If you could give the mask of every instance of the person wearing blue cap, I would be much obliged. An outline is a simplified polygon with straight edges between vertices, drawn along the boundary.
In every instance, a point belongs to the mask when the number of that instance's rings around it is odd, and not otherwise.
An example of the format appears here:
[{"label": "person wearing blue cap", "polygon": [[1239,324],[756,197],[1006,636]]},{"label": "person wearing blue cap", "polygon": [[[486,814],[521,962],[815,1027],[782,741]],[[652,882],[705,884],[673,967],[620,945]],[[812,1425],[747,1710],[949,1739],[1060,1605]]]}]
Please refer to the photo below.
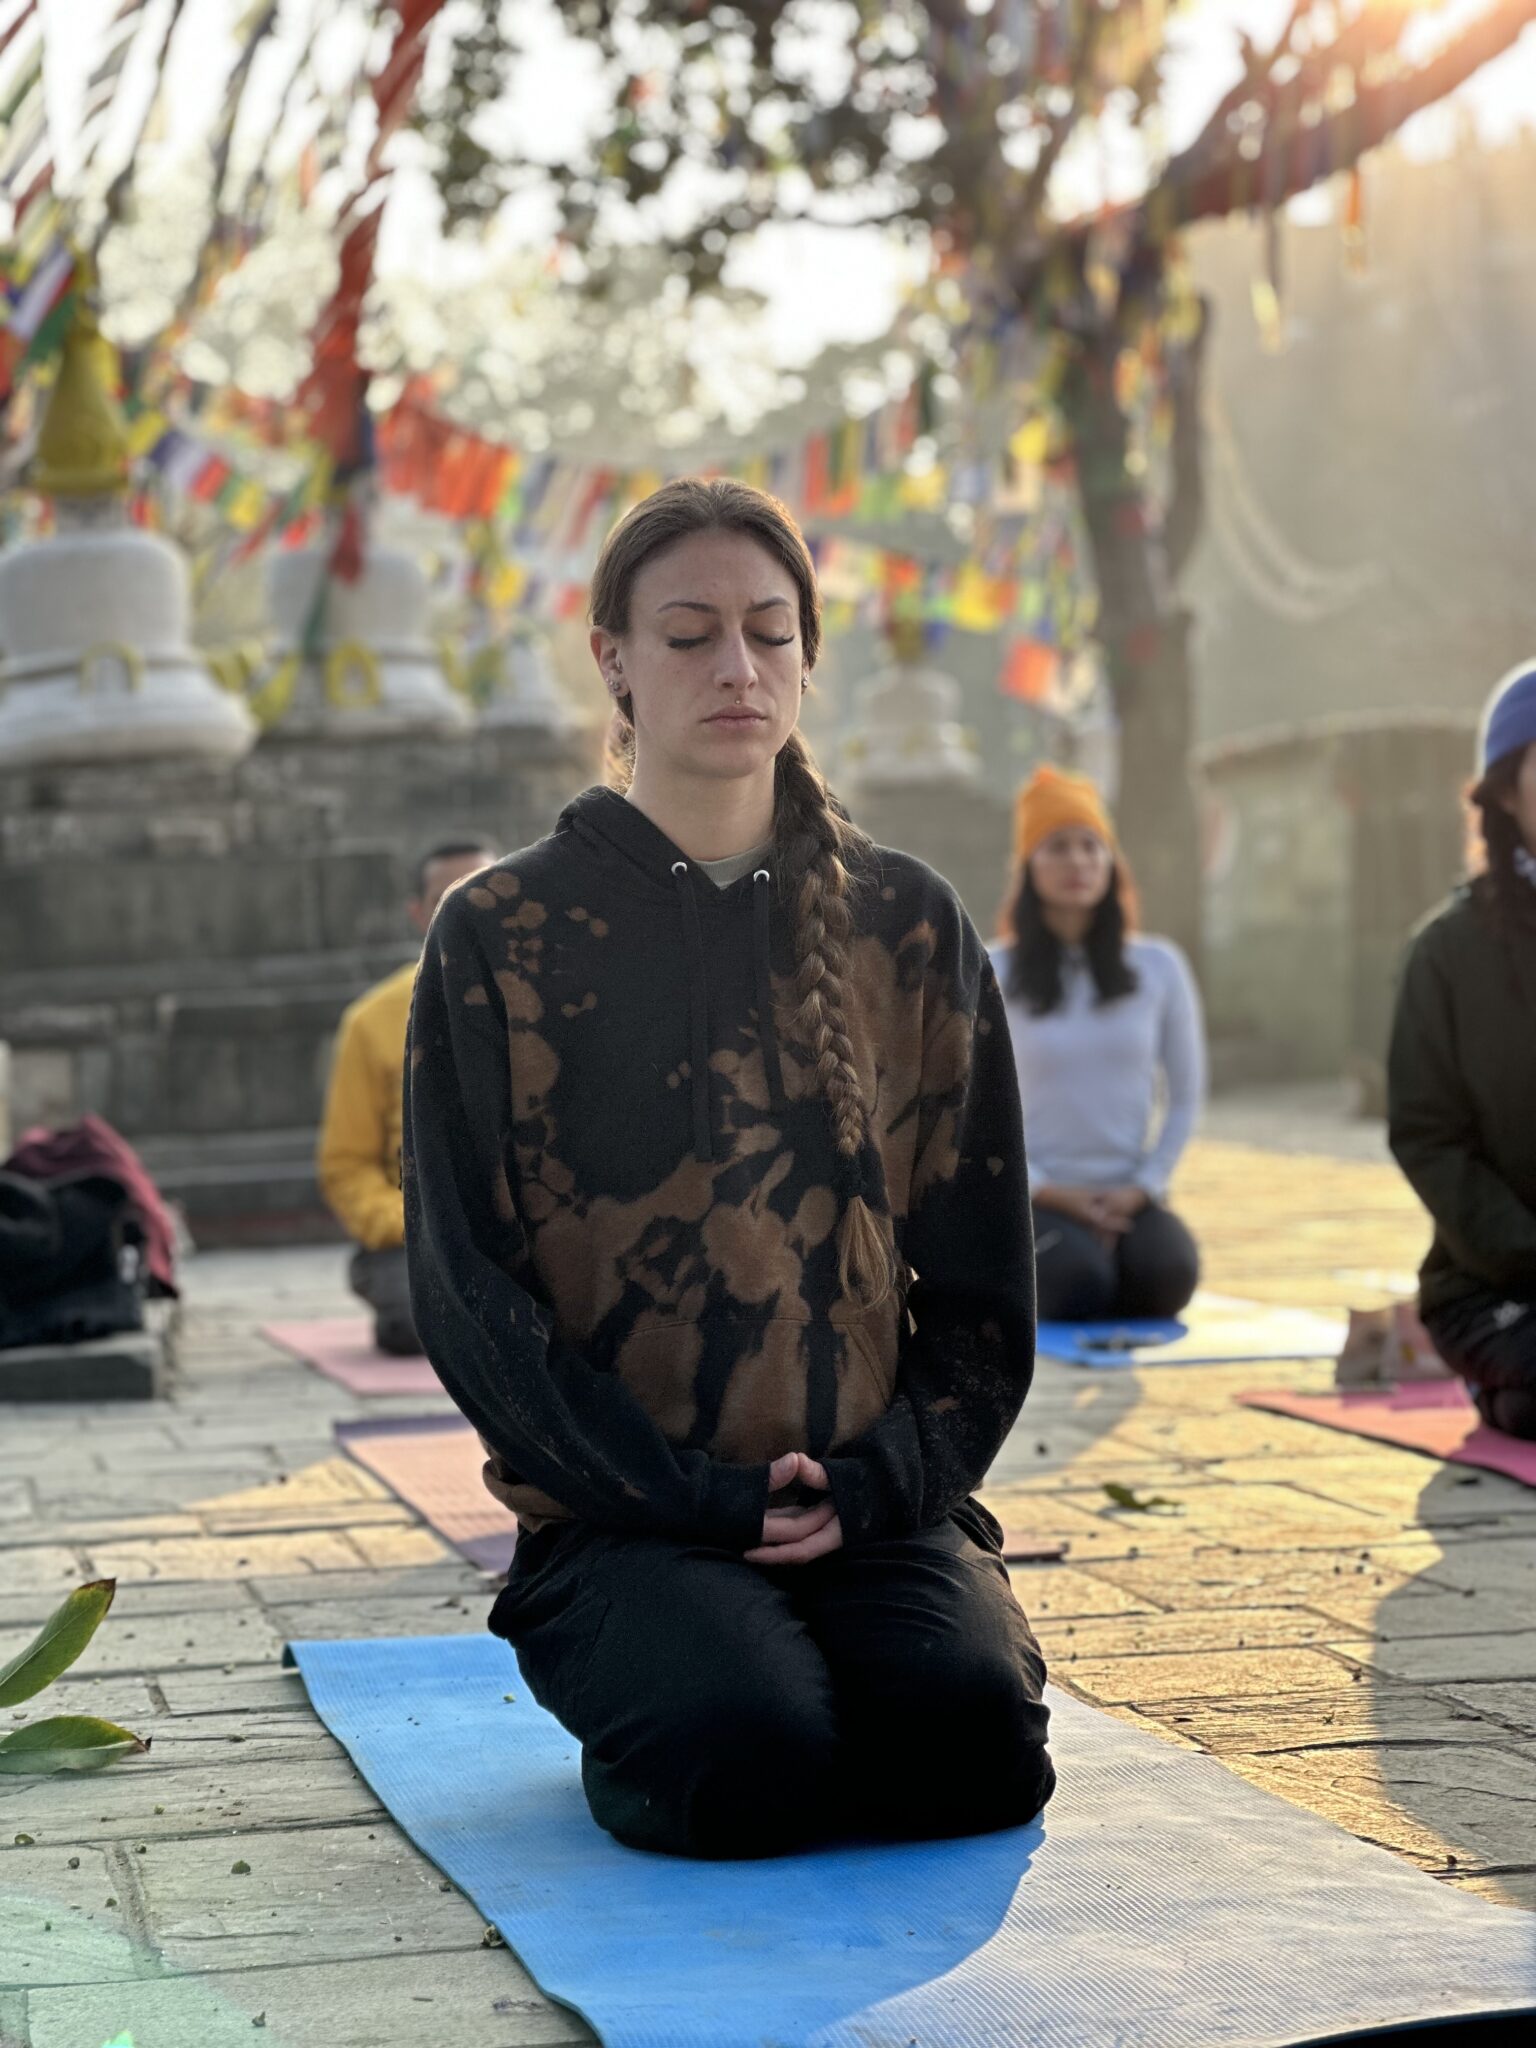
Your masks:
[{"label": "person wearing blue cap", "polygon": [[1469,798],[1481,821],[1482,870],[1419,929],[1410,946],[1397,1003],[1388,1067],[1389,1137],[1393,1153],[1434,1221],[1433,1243],[1420,1271],[1420,1314],[1442,1358],[1466,1383],[1486,1424],[1514,1435],[1536,1440],[1536,661],[1507,675],[1489,701],[1480,733],[1480,777]]}]

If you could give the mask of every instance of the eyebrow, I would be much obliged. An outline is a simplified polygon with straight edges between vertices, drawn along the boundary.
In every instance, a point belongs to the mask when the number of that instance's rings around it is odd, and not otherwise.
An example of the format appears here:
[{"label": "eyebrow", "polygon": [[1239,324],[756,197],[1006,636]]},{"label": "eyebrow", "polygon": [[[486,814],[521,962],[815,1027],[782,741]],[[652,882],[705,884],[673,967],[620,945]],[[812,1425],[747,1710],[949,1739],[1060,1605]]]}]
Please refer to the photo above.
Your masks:
[{"label": "eyebrow", "polygon": [[[701,601],[689,600],[672,600],[658,607],[658,613],[677,608],[683,608],[715,616],[720,615],[717,607]],[[757,602],[746,608],[749,614],[779,606],[790,607],[790,600],[781,596],[775,596]]]}]

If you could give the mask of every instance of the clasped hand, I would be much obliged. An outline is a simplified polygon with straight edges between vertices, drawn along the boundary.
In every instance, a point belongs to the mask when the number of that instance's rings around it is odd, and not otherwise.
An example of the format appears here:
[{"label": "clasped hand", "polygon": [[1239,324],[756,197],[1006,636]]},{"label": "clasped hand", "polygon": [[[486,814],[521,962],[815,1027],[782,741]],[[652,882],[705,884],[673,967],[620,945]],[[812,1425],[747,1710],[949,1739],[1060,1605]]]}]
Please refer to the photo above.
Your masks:
[{"label": "clasped hand", "polygon": [[1038,1189],[1034,1197],[1037,1207],[1056,1210],[1087,1226],[1106,1250],[1113,1250],[1118,1240],[1130,1230],[1135,1219],[1149,1204],[1150,1198],[1142,1188],[1129,1185],[1095,1189],[1055,1186]]},{"label": "clasped hand", "polygon": [[[815,1505],[769,1508],[764,1519],[761,1545],[744,1553],[746,1562],[777,1567],[807,1563],[839,1549],[844,1541],[838,1514],[830,1498]],[[774,1461],[769,1470],[770,1496],[797,1482],[815,1492],[828,1493],[830,1482],[824,1466],[803,1453],[787,1453]]]}]

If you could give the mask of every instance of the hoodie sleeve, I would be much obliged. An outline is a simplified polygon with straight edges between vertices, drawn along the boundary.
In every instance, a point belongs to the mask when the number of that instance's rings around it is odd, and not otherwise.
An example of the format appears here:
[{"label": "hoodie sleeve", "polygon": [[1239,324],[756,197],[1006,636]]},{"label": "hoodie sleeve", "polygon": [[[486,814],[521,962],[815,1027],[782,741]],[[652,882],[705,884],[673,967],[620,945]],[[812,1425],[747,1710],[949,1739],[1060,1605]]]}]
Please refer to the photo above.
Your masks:
[{"label": "hoodie sleeve", "polygon": [[925,985],[923,1058],[918,1140],[902,1251],[914,1273],[895,1396],[885,1416],[825,1464],[847,1542],[887,1540],[935,1525],[979,1485],[1018,1414],[1034,1374],[1034,1263],[1028,1176],[1016,1071],[1002,997],[986,951],[957,901],[950,897]]},{"label": "hoodie sleeve", "polygon": [[1397,1161],[1433,1220],[1443,1244],[1459,1267],[1492,1289],[1527,1293],[1536,1279],[1536,1217],[1481,1154],[1476,1109],[1456,1060],[1456,1033],[1449,973],[1440,956],[1441,926],[1431,925],[1416,939],[1409,953],[1397,1002],[1388,1057],[1388,1138]]},{"label": "hoodie sleeve", "polygon": [[461,891],[442,905],[429,934],[416,984],[406,1062],[403,1161],[407,1245],[413,1313],[425,1350],[448,1392],[509,1471],[594,1526],[636,1533],[667,1533],[745,1549],[759,1537],[767,1500],[767,1467],[713,1462],[704,1451],[674,1449],[616,1375],[596,1369],[558,1335],[537,1281],[516,1193],[510,1075],[514,1043],[501,993],[475,943],[472,910]]}]

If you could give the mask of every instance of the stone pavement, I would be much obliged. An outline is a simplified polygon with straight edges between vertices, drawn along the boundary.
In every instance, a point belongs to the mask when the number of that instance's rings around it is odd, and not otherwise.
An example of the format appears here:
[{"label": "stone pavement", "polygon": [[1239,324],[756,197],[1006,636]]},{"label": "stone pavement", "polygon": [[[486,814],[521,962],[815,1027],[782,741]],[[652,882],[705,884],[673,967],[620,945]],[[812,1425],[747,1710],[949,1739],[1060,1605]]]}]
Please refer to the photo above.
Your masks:
[{"label": "stone pavement", "polygon": [[[75,1674],[26,1711],[98,1711],[154,1737],[151,1755],[81,1780],[0,1778],[0,2043],[6,2048],[219,2048],[260,2038],[287,2048],[555,2048],[592,2039],[579,2020],[547,2002],[462,1897],[399,1835],[278,1664],[285,1638],[476,1630],[489,1587],[332,1443],[342,1417],[444,1403],[358,1401],[261,1341],[258,1320],[345,1310],[340,1253],[314,1249],[202,1255],[190,1263],[180,1371],[170,1401],[119,1408],[0,1409],[0,1662],[79,1578],[115,1574],[118,1602]],[[1069,1562],[1015,1573],[1060,1684],[1172,1742],[1208,1748],[1236,1771],[1457,1885],[1515,1906],[1536,1907],[1536,1491],[1231,1405],[1245,1386],[1327,1384],[1325,1365],[1169,1370],[1102,1377],[1046,1365],[988,1487],[1031,1532],[1070,1539]],[[1417,1208],[1379,1161],[1259,1150],[1224,1137],[1194,1148],[1179,1198],[1207,1243],[1207,1283],[1223,1291],[1322,1308],[1387,1299],[1410,1272],[1424,1234]],[[1139,1514],[1113,1505],[1106,1480],[1171,1498],[1178,1513]]]}]

